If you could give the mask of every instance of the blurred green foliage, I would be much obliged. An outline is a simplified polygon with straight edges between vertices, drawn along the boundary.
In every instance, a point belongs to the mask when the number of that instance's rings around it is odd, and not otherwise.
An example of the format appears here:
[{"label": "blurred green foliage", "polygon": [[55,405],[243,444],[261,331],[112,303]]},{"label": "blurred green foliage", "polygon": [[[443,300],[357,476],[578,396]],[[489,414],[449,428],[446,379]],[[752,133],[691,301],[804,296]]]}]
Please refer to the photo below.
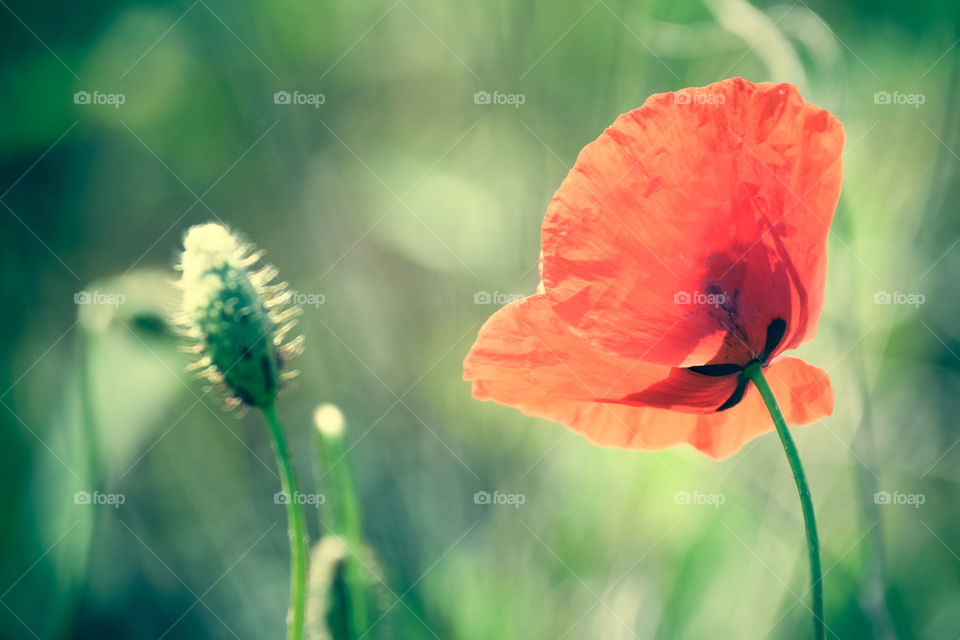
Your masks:
[{"label": "blurred green foliage", "polygon": [[[776,437],[764,436],[721,464],[687,450],[637,453],[598,449],[561,427],[471,399],[459,363],[492,306],[473,302],[477,292],[528,293],[536,287],[539,228],[545,206],[583,145],[650,94],[732,77],[795,82],[809,100],[832,110],[846,126],[845,186],[831,239],[829,290],[818,337],[801,355],[830,372],[837,398],[835,415],[795,434],[811,479],[824,546],[828,624],[834,638],[956,638],[960,632],[960,536],[957,429],[960,196],[960,9],[955,2],[805,2],[749,5],[741,0],[622,2],[273,2],[35,3],[5,0],[2,4],[4,118],[0,118],[0,261],[5,311],[0,318],[0,636],[7,638],[277,638],[288,596],[285,525],[266,430],[257,414],[236,421],[188,374],[163,315],[176,301],[171,262],[187,226],[216,218],[255,239],[296,292],[322,295],[323,304],[305,307],[300,379],[280,402],[304,485],[311,486],[313,407],[336,402],[347,416],[350,453],[378,590],[373,638],[804,638],[809,631],[805,553],[794,487]],[[80,291],[125,295],[124,305],[75,305]],[[520,507],[476,504],[480,491],[524,495]],[[474,104],[480,91],[524,95],[520,106]],[[676,492],[724,495],[722,506],[676,504]],[[879,91],[924,95],[919,107],[874,102]],[[878,292],[923,294],[923,305],[875,304]],[[276,103],[275,92],[324,95],[320,106]],[[75,103],[76,92],[123,95],[122,105]],[[83,492],[123,495],[122,505],[75,503]],[[329,532],[319,513],[309,515],[313,540]],[[923,495],[923,505],[895,504],[898,495]],[[876,492],[889,492],[894,504],[876,504]]]}]

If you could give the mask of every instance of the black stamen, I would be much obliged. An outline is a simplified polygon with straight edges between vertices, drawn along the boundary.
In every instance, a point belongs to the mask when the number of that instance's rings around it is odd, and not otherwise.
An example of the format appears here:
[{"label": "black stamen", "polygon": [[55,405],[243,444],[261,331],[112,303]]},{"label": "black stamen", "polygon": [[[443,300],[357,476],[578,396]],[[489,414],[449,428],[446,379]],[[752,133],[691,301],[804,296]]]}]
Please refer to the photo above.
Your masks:
[{"label": "black stamen", "polygon": [[734,374],[742,371],[743,367],[733,363],[721,363],[719,364],[711,364],[688,367],[690,371],[703,375],[713,377],[719,377]]},{"label": "black stamen", "polygon": [[771,354],[778,346],[784,335],[786,327],[786,322],[781,318],[776,318],[768,325],[765,345],[764,349],[759,358],[760,362],[765,363]]},{"label": "black stamen", "polygon": [[[746,365],[741,365],[733,363],[718,363],[687,367],[686,369],[695,373],[711,377],[719,377],[736,374],[740,374],[737,380],[737,385],[732,395],[718,408],[717,412],[723,411],[736,405],[743,399],[750,381],[743,374]],[[770,356],[779,345],[785,333],[786,327],[786,321],[781,318],[776,318],[768,324],[765,343],[762,354],[751,362],[759,362],[765,365]]]},{"label": "black stamen", "polygon": [[731,408],[736,405],[741,401],[745,394],[749,380],[742,373],[738,378],[736,388],[732,394],[717,410],[718,413]]}]

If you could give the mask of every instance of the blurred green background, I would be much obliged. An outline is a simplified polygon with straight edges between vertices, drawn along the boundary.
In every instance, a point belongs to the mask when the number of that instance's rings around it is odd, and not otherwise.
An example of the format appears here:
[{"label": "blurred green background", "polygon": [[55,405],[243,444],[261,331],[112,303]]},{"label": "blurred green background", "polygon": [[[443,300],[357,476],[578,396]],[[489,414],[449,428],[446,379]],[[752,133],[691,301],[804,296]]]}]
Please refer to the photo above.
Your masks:
[{"label": "blurred green background", "polygon": [[[795,488],[777,438],[768,434],[719,464],[687,448],[648,454],[599,449],[559,426],[473,399],[461,376],[461,360],[500,297],[534,291],[542,212],[582,146],[649,95],[735,76],[797,83],[806,98],[833,111],[846,126],[845,185],[831,236],[829,290],[818,337],[799,354],[830,372],[837,398],[834,416],[795,432],[816,499],[823,547],[830,638],[957,638],[960,634],[960,517],[957,510],[960,220],[960,9],[956,2],[643,2],[307,2],[1,2],[0,251],[3,311],[0,322],[0,638],[279,638],[289,588],[286,525],[266,429],[258,413],[237,421],[189,374],[162,315],[176,304],[172,264],[189,225],[222,219],[262,247],[294,289],[324,303],[304,307],[301,376],[280,402],[305,490],[330,491],[314,483],[312,409],[323,401],[342,407],[377,585],[377,623],[367,638],[535,639],[806,638],[810,629],[805,548]],[[475,504],[478,491],[523,495],[522,506]],[[122,497],[123,505],[75,503],[81,491]],[[309,512],[313,540],[329,526]],[[718,503],[683,505],[682,493]]]}]

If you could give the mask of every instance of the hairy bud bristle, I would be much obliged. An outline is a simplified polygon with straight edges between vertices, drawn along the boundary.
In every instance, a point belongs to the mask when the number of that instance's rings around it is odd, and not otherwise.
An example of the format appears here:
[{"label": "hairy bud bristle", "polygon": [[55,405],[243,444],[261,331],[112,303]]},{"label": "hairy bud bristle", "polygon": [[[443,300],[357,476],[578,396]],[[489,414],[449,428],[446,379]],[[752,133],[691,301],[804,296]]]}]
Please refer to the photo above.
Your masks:
[{"label": "hairy bud bristle", "polygon": [[184,333],[197,342],[185,349],[200,356],[191,367],[228,394],[227,408],[238,408],[243,405],[265,407],[273,403],[283,381],[293,373],[284,370],[286,362],[302,348],[300,337],[284,344],[285,337],[295,324],[299,309],[288,304],[290,299],[285,283],[271,284],[278,272],[270,265],[256,266],[263,254],[241,241],[225,226],[213,222],[192,227],[185,237],[181,264],[183,300],[179,321]]}]

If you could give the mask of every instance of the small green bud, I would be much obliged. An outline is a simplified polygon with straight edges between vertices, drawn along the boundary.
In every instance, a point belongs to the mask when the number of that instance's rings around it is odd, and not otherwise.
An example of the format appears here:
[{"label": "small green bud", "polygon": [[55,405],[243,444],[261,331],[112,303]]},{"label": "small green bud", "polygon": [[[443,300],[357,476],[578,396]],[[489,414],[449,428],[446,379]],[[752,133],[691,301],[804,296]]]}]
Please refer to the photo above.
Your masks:
[{"label": "small green bud", "polygon": [[356,637],[356,631],[351,628],[351,595],[347,577],[348,550],[343,540],[336,536],[323,536],[311,551],[309,596],[307,608],[307,621],[308,637],[312,640],[347,640]]},{"label": "small green bud", "polygon": [[345,418],[339,407],[330,403],[324,403],[316,407],[313,416],[315,426],[321,435],[330,438],[338,438],[343,436],[345,425]]}]

